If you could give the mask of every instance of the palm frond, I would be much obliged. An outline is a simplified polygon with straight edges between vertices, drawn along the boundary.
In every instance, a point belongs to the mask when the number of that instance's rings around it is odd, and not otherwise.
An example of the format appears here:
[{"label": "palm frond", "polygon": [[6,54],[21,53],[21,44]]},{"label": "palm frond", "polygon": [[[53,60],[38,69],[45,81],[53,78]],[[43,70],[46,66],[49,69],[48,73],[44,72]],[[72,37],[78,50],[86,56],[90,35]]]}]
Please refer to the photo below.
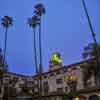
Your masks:
[{"label": "palm frond", "polygon": [[31,27],[36,27],[38,25],[39,21],[39,20],[37,16],[33,16],[30,18],[28,18],[28,22],[27,22],[30,28]]},{"label": "palm frond", "polygon": [[84,51],[82,55],[82,58],[85,59],[89,57],[90,58],[92,58],[96,56],[97,52],[98,49],[98,53],[100,56],[100,45],[98,43],[97,45],[94,43],[89,43],[88,45],[84,47]]},{"label": "palm frond", "polygon": [[46,12],[44,7],[43,4],[40,3],[35,6],[36,11],[35,9],[34,13],[40,16],[43,14],[45,14],[45,12]]},{"label": "palm frond", "polygon": [[1,25],[2,23],[3,27],[7,27],[11,26],[13,21],[11,17],[7,16],[5,16],[0,20],[2,21]]}]

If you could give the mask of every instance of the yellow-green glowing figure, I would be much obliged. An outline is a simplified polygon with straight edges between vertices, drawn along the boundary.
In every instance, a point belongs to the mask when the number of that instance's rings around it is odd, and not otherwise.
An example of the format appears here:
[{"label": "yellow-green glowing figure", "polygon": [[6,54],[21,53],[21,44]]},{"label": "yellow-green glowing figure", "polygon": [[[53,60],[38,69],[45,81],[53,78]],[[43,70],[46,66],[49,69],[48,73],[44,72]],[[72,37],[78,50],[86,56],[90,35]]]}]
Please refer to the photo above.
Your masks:
[{"label": "yellow-green glowing figure", "polygon": [[60,55],[58,52],[55,52],[52,57],[51,62],[53,64],[61,64],[62,62]]}]

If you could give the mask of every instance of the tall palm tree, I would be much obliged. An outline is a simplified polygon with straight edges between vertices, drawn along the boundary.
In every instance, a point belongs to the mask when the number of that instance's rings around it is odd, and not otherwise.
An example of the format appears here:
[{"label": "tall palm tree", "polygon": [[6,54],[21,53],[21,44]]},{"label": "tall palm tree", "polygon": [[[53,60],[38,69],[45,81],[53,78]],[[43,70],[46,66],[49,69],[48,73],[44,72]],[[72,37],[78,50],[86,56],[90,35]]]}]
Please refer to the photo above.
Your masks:
[{"label": "tall palm tree", "polygon": [[43,4],[40,3],[35,6],[35,11],[34,12],[38,17],[40,21],[39,24],[39,43],[40,57],[40,64],[39,68],[40,66],[39,70],[41,73],[43,68],[42,67],[42,47],[41,34],[41,18],[44,13],[45,15],[45,9],[43,5]]},{"label": "tall palm tree", "polygon": [[[100,59],[99,61],[100,58],[99,53],[100,55],[98,48],[98,44],[96,39],[96,35],[93,29],[91,19],[90,21],[90,17],[88,13],[86,5],[85,0],[82,0],[82,3],[85,13],[89,26],[93,40],[94,43],[96,47],[95,46],[95,51],[96,57],[95,55],[96,58],[97,68],[99,71],[98,70],[98,75],[96,77],[98,78],[98,76],[100,73]],[[98,83],[98,82],[97,81],[97,83]]]},{"label": "tall palm tree", "polygon": [[[95,77],[95,81],[99,80],[97,79],[99,76],[99,74],[100,66],[98,66],[96,61],[94,61],[90,62],[92,61],[88,62],[86,66],[83,67],[83,73],[86,73],[84,75],[84,79],[83,79],[85,83],[93,74]],[[97,45],[93,43],[89,43],[88,45],[84,47],[84,51],[82,55],[82,58],[85,59],[95,59],[96,57],[96,50],[94,49],[98,48],[99,57],[100,59],[100,45],[99,44]]]},{"label": "tall palm tree", "polygon": [[[95,43],[89,43],[88,45],[84,47],[84,51],[82,55],[83,60],[84,59],[91,58],[96,58],[96,50],[94,49],[98,48],[99,58],[100,56],[100,44],[96,45]],[[96,46],[97,46],[97,47],[96,48]]]},{"label": "tall palm tree", "polygon": [[11,25],[12,27],[12,18],[8,16],[4,16],[1,20],[2,20],[2,25],[5,29],[5,38],[4,51],[4,55],[3,66],[5,66],[6,53],[7,45],[7,35],[8,29]]},{"label": "tall palm tree", "polygon": [[38,68],[37,59],[36,46],[36,31],[35,31],[37,24],[38,26],[39,21],[37,17],[38,16],[32,16],[33,17],[28,19],[29,28],[30,26],[33,30],[34,36],[33,35],[34,41],[34,59],[35,63],[36,73],[38,73]]},{"label": "tall palm tree", "polygon": [[41,34],[41,18],[44,13],[45,15],[45,9],[43,5],[43,4],[40,3],[35,6],[35,11],[34,12],[38,17],[40,21],[39,22],[39,46],[40,58],[39,71],[40,76],[39,74],[40,83],[39,81],[37,82],[41,84],[39,84],[39,94],[41,97],[42,93],[42,79],[41,75],[43,70],[42,66],[43,68],[42,61],[42,47]]}]

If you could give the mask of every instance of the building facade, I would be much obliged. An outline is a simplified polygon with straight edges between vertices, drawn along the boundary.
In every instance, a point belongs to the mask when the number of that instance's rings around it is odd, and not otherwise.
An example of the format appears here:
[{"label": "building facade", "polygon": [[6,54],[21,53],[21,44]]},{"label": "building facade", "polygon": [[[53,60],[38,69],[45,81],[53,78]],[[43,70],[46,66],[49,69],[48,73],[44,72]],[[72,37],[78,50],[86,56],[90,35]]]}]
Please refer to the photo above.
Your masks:
[{"label": "building facade", "polygon": [[33,98],[33,100],[36,99],[36,100],[39,99],[39,92],[43,93],[41,98],[45,98],[42,100],[100,100],[96,98],[100,98],[100,77],[96,78],[95,72],[96,64],[95,59],[89,59],[91,60],[84,61],[74,64],[72,64],[67,66],[63,66],[55,64],[54,65],[49,64],[49,72],[43,73],[41,75],[42,88],[40,92],[40,88],[39,86],[40,82],[40,75],[30,76],[21,75],[9,72],[3,73],[3,85],[0,86],[1,88],[0,94],[1,98],[5,95],[7,100],[7,95],[10,99],[10,97],[16,98],[14,97],[28,96]]}]

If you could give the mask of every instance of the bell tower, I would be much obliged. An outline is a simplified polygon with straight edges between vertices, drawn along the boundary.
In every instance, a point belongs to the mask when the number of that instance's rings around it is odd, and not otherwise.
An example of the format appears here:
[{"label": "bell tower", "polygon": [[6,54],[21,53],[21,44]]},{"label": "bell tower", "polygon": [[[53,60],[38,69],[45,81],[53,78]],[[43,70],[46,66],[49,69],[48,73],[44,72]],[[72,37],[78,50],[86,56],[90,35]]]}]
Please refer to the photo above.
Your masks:
[{"label": "bell tower", "polygon": [[49,63],[49,71],[55,70],[61,67],[62,66],[62,62],[60,53],[56,52],[54,53],[53,53],[52,57]]}]

